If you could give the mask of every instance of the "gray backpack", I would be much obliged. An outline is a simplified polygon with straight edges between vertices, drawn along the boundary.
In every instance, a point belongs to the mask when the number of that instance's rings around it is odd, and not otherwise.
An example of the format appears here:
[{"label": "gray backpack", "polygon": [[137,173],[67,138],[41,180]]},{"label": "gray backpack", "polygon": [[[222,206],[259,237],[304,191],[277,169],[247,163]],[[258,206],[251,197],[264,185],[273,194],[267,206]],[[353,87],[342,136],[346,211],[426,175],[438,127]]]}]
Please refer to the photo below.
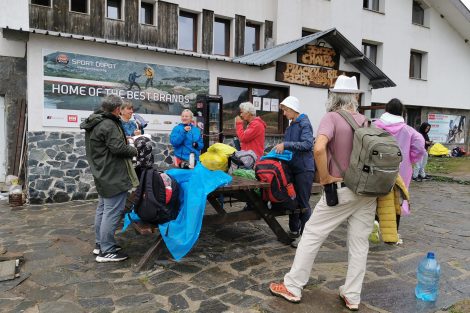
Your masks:
[{"label": "gray backpack", "polygon": [[382,196],[388,194],[392,189],[399,172],[399,166],[402,160],[402,155],[399,147],[394,137],[387,132],[370,124],[370,120],[367,118],[363,125],[359,126],[352,116],[352,115],[345,111],[337,111],[350,125],[354,129],[353,146],[349,166],[345,173],[340,167],[333,155],[333,160],[342,173],[346,186],[357,194],[372,196]]}]

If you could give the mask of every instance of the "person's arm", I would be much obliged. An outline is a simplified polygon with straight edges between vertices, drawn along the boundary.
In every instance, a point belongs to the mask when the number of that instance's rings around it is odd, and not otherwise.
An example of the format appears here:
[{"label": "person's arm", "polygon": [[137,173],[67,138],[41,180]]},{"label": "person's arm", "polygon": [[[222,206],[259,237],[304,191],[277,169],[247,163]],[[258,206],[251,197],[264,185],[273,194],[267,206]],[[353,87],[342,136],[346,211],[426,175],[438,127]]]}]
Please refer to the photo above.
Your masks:
[{"label": "person's arm", "polygon": [[260,135],[261,131],[260,127],[264,127],[259,123],[254,123],[248,124],[247,128],[243,131],[243,121],[238,122],[237,120],[236,125],[236,130],[237,136],[242,143],[247,143],[254,140],[255,139]]},{"label": "person's arm", "polygon": [[118,128],[116,127],[103,127],[103,135],[105,143],[111,153],[119,157],[126,158],[130,158],[137,155],[137,151],[135,147],[128,146],[124,140]]},{"label": "person's arm", "polygon": [[313,130],[311,125],[310,124],[306,124],[301,128],[301,132],[300,137],[298,142],[294,142],[292,141],[288,142],[284,142],[284,149],[290,150],[293,151],[312,151],[313,145]]},{"label": "person's arm", "polygon": [[327,147],[329,140],[328,136],[323,135],[319,135],[315,140],[314,153],[315,162],[317,169],[321,185],[325,185],[334,182],[342,181],[342,178],[331,176],[328,170],[327,151]]},{"label": "person's arm", "polygon": [[204,148],[204,144],[203,137],[201,133],[201,132],[197,126],[196,126],[193,128],[198,137],[196,141],[194,142],[198,145],[197,146],[193,148],[197,149],[199,151],[200,151]]},{"label": "person's arm", "polygon": [[185,137],[185,132],[182,127],[181,128],[178,124],[172,131],[170,135],[170,143],[175,147],[182,145],[184,141]]}]

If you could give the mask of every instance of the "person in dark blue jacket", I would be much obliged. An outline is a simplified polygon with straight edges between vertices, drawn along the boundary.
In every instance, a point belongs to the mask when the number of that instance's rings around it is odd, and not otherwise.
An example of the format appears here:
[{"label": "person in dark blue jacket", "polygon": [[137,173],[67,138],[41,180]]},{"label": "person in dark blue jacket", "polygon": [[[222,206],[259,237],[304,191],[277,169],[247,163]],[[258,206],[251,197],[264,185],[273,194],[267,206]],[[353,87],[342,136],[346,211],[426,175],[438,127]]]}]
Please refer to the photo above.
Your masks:
[{"label": "person in dark blue jacket", "polygon": [[190,157],[190,153],[194,153],[195,157],[195,164],[198,162],[200,153],[204,146],[203,139],[199,128],[193,124],[193,113],[188,109],[182,110],[181,119],[181,123],[174,127],[170,135],[170,142],[174,148],[175,161],[175,165],[179,167],[184,166],[183,160],[187,165]]},{"label": "person in dark blue jacket", "polygon": [[281,108],[285,117],[290,121],[290,126],[285,130],[284,142],[279,144],[274,147],[277,153],[281,153],[285,150],[289,150],[293,152],[293,156],[288,165],[293,175],[293,181],[298,204],[302,212],[289,215],[289,222],[290,234],[295,240],[290,244],[296,248],[305,225],[313,211],[309,204],[309,200],[314,179],[315,168],[313,154],[313,145],[314,139],[312,126],[307,116],[300,113],[300,102],[296,97],[290,96],[281,102]]}]

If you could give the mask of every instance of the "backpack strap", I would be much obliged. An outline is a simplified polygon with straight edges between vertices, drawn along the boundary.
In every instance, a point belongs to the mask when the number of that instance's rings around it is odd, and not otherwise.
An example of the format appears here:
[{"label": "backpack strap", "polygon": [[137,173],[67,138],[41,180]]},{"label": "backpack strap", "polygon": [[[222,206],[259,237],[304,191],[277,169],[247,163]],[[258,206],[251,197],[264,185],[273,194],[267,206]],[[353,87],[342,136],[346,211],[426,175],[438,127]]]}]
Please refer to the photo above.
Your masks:
[{"label": "backpack strap", "polygon": [[136,190],[137,191],[135,192],[139,191],[138,195],[136,192],[134,199],[138,199],[137,200],[134,204],[134,208],[138,208],[140,205],[142,201],[144,190],[145,179],[147,174],[148,169],[144,168],[141,173],[140,179],[139,186]]}]

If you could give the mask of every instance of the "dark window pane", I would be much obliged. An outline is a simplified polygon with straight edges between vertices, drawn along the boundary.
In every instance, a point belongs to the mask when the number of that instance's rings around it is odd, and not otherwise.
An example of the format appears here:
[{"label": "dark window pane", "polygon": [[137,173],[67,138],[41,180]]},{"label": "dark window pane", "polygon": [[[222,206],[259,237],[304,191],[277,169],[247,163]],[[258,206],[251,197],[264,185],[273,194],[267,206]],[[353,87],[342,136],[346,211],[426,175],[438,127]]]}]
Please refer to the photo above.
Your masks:
[{"label": "dark window pane", "polygon": [[307,30],[302,30],[302,37],[303,37],[314,34],[315,32]]},{"label": "dark window pane", "polygon": [[424,25],[424,10],[420,4],[418,2],[414,1],[413,2],[412,21],[412,23],[422,25]]},{"label": "dark window pane", "polygon": [[224,55],[228,56],[229,54],[230,26],[229,21],[220,19],[215,19],[214,24],[214,54]]},{"label": "dark window pane", "polygon": [[88,11],[88,5],[87,0],[71,0],[71,6],[70,10],[74,12],[87,13]]},{"label": "dark window pane", "polygon": [[411,52],[410,57],[410,77],[413,78],[421,78],[422,57],[423,56],[419,53],[415,52]]},{"label": "dark window pane", "polygon": [[196,16],[192,14],[186,13],[181,12],[179,17],[178,34],[178,39],[179,49],[192,51],[196,51],[196,22]]},{"label": "dark window pane", "polygon": [[119,0],[108,0],[107,3],[107,17],[113,19],[121,19],[121,1]]},{"label": "dark window pane", "polygon": [[379,11],[379,0],[363,0],[363,8],[364,8],[375,11]]},{"label": "dark window pane", "polygon": [[140,22],[144,24],[154,25],[153,24],[153,12],[154,8],[153,4],[141,2],[140,18]]},{"label": "dark window pane", "polygon": [[363,45],[362,46],[364,55],[368,58],[375,64],[377,63],[377,46],[372,44],[363,43]]},{"label": "dark window pane", "polygon": [[259,50],[259,26],[255,25],[247,24],[245,28],[245,37],[244,54],[246,54]]},{"label": "dark window pane", "polygon": [[51,6],[50,0],[31,0],[31,4],[46,6]]}]

